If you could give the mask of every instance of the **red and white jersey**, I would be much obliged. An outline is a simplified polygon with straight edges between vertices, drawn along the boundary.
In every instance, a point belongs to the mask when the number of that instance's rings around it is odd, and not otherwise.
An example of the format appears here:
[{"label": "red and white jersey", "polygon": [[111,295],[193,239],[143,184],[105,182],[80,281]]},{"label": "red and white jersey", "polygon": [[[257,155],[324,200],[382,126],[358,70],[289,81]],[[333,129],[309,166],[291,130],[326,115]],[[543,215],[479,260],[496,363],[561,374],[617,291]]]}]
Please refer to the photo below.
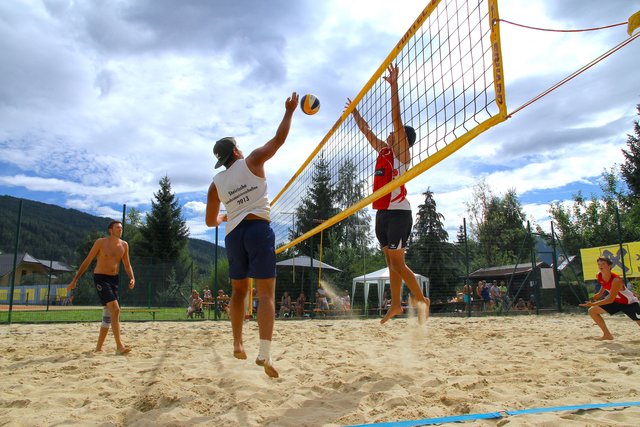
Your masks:
[{"label": "red and white jersey", "polygon": [[[623,286],[623,287],[618,293],[615,300],[616,303],[625,304],[631,304],[639,301],[635,294],[630,290]],[[605,281],[602,276],[602,273],[598,273],[597,278],[598,282],[608,291],[611,292],[612,283],[615,278],[619,278],[619,276],[612,272],[610,277],[608,281]]]},{"label": "red and white jersey", "polygon": [[[380,150],[376,163],[373,185],[374,192],[402,174],[408,169],[409,164],[403,164],[394,156],[392,151],[388,146]],[[406,197],[407,191],[403,184],[390,193],[381,197],[373,202],[373,209],[380,210],[411,210],[411,205]]]}]

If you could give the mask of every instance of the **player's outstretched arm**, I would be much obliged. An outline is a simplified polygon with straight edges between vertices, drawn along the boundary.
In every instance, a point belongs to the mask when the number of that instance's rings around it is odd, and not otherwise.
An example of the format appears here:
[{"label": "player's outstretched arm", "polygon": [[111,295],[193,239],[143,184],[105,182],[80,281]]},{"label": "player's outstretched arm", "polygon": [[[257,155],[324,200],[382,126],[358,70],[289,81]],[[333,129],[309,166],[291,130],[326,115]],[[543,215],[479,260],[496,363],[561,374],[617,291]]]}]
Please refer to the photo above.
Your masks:
[{"label": "player's outstretched arm", "polygon": [[619,292],[624,288],[624,285],[621,278],[615,278],[612,282],[611,289],[608,296],[604,299],[600,300],[599,299],[604,293],[604,288],[601,288],[601,291],[596,294],[593,298],[596,301],[592,302],[588,302],[584,304],[580,304],[580,306],[586,307],[607,305],[614,302]]},{"label": "player's outstretched arm", "polygon": [[411,158],[409,149],[410,149],[409,143],[402,120],[400,110],[400,102],[398,90],[398,67],[394,64],[390,64],[387,69],[389,74],[383,78],[391,85],[391,100],[392,122],[395,136],[392,142],[393,144],[392,149],[395,155],[401,163],[405,164],[410,162]]},{"label": "player's outstretched arm", "polygon": [[[378,152],[386,147],[386,143],[377,137],[370,127],[368,123],[362,116],[355,106],[351,113],[359,129],[363,134],[370,144],[374,150]],[[347,98],[347,102],[345,106],[345,110],[349,108],[352,103],[351,99]]]}]

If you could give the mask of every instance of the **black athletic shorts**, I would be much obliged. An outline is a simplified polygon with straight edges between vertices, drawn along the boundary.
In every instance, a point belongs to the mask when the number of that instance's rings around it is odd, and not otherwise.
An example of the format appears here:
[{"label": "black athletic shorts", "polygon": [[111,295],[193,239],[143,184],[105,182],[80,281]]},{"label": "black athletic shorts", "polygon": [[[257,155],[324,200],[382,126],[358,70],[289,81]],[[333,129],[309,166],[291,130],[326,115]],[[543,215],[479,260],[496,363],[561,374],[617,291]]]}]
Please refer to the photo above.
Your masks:
[{"label": "black athletic shorts", "polygon": [[392,250],[396,249],[405,248],[409,239],[413,223],[412,214],[410,210],[378,210],[376,214],[376,221],[375,230],[376,236],[382,248],[387,247]]},{"label": "black athletic shorts", "polygon": [[640,303],[636,302],[631,304],[623,304],[614,302],[609,304],[600,306],[601,308],[607,312],[612,315],[617,313],[621,311],[627,315],[631,319],[635,321],[640,321]]},{"label": "black athletic shorts", "polygon": [[118,275],[94,274],[94,282],[96,290],[103,306],[110,302],[118,299],[118,289],[119,279]]}]

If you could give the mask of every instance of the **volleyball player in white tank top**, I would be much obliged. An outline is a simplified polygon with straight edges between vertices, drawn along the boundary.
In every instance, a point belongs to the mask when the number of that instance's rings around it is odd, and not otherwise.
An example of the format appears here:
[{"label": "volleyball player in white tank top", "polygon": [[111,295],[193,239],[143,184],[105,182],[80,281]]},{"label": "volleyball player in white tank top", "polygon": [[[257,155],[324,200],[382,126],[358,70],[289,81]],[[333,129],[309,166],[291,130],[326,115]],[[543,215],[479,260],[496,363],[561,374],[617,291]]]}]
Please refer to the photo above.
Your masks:
[{"label": "volleyball player in white tank top", "polygon": [[[216,168],[224,165],[226,169],[215,176],[209,188],[205,222],[210,227],[216,227],[227,220],[227,233],[225,240],[229,262],[229,273],[232,285],[232,293],[229,306],[233,335],[233,356],[241,360],[247,358],[243,342],[244,304],[249,291],[250,278],[254,278],[259,302],[257,317],[259,329],[260,347],[255,363],[263,367],[266,374],[271,377],[280,376],[271,361],[270,351],[275,315],[275,238],[269,223],[269,205],[264,167],[264,163],[272,157],[285,142],[289,132],[293,114],[298,104],[298,95],[294,92],[285,102],[285,114],[273,138],[265,144],[251,152],[246,158],[237,146],[234,138],[228,137],[218,140],[214,147],[214,154],[217,159]],[[228,214],[220,214],[220,203],[225,205]]]}]

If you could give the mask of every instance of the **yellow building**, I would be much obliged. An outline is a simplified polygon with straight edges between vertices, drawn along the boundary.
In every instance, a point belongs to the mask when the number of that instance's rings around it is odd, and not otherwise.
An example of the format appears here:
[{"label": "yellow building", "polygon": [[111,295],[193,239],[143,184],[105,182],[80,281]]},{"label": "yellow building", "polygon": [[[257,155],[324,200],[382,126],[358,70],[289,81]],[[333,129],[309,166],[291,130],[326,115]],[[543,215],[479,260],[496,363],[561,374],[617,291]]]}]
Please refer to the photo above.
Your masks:
[{"label": "yellow building", "polygon": [[[75,271],[70,266],[63,262],[38,259],[25,252],[21,254],[19,253],[17,259],[15,284],[18,285],[27,280],[31,283],[47,284],[49,275],[51,274],[55,277],[60,274]],[[14,254],[2,254],[0,257],[0,286],[10,286],[14,259]]]}]

